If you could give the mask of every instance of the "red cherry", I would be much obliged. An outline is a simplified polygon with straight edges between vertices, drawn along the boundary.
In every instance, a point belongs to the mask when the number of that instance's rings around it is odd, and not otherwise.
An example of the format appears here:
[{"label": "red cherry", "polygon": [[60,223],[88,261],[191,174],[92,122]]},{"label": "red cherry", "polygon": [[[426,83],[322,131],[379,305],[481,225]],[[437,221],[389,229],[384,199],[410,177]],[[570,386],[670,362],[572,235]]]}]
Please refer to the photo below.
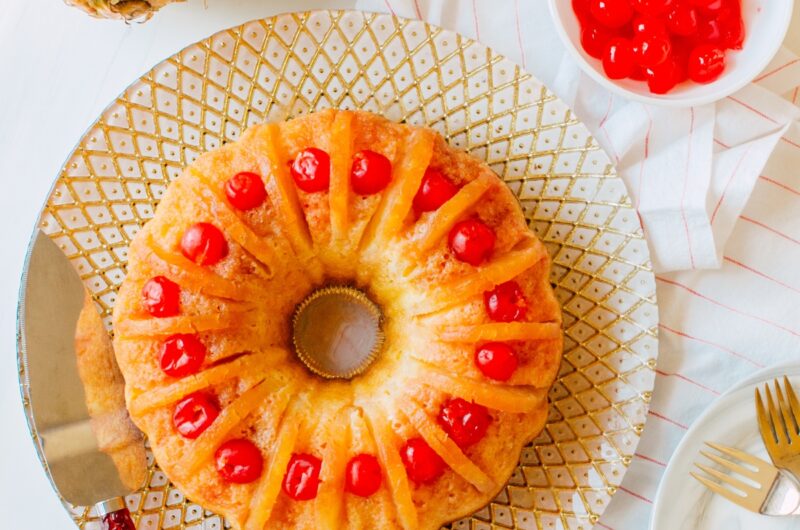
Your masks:
[{"label": "red cherry", "polygon": [[258,447],[247,439],[232,439],[221,445],[217,450],[215,454],[216,470],[226,482],[242,484],[253,482],[261,475],[263,467],[263,457]]},{"label": "red cherry", "polygon": [[497,342],[489,342],[477,348],[475,352],[475,362],[480,371],[487,377],[494,380],[503,381],[507,381],[512,376],[518,365],[517,356],[513,349],[505,343]]},{"label": "red cherry", "polygon": [[163,276],[156,276],[145,283],[142,290],[142,299],[145,310],[151,315],[155,317],[168,317],[178,315],[180,308],[180,287],[175,283]]},{"label": "red cherry", "polygon": [[572,8],[578,19],[581,23],[585,23],[586,21],[590,20],[591,15],[590,10],[590,0],[572,0]]},{"label": "red cherry", "polygon": [[716,44],[720,42],[721,40],[722,33],[719,22],[715,17],[710,19],[703,19],[699,21],[698,26],[697,35],[698,43],[707,43]]},{"label": "red cherry", "polygon": [[372,195],[381,192],[390,183],[392,174],[392,165],[388,158],[378,153],[367,150],[357,152],[354,156],[351,172],[351,184],[355,192],[360,195]]},{"label": "red cherry", "polygon": [[657,34],[665,36],[667,35],[667,29],[665,23],[661,20],[657,18],[645,15],[641,15],[634,18],[632,27],[633,29],[633,37],[642,34],[648,35]]},{"label": "red cherry", "polygon": [[742,48],[745,36],[745,29],[741,14],[738,9],[730,8],[726,8],[720,11],[717,17],[719,32],[719,42],[724,48],[740,50]]},{"label": "red cherry", "polygon": [[167,338],[162,345],[160,359],[160,365],[163,372],[172,377],[184,377],[198,372],[204,361],[207,352],[205,347],[195,334],[176,334]]},{"label": "red cherry", "polygon": [[633,50],[635,59],[637,63],[646,68],[654,66],[666,60],[670,53],[671,49],[671,44],[670,39],[666,36],[655,34],[639,34],[633,38]]},{"label": "red cherry", "polygon": [[375,456],[368,454],[360,454],[349,460],[346,469],[346,482],[345,487],[346,491],[353,493],[362,497],[368,497],[375,493],[380,487],[382,479],[381,469],[378,461]]},{"label": "red cherry", "polygon": [[694,6],[709,12],[715,12],[722,8],[724,1],[722,0],[690,0]]},{"label": "red cherry", "polygon": [[698,30],[698,16],[695,8],[684,3],[676,2],[667,15],[667,28],[674,34],[682,36],[690,36],[696,34]]},{"label": "red cherry", "polygon": [[234,207],[240,210],[249,210],[260,206],[265,200],[267,196],[264,184],[260,176],[254,173],[248,172],[240,172],[226,181],[224,188],[225,193],[228,200]]},{"label": "red cherry", "polygon": [[442,475],[445,469],[445,463],[437,453],[421,438],[413,438],[406,442],[400,451],[402,461],[411,480],[419,484],[425,484],[432,483]]},{"label": "red cherry", "polygon": [[451,398],[442,405],[437,420],[453,441],[461,448],[465,448],[478,442],[484,437],[491,422],[491,418],[486,407],[460,398]]},{"label": "red cherry", "polygon": [[199,436],[212,424],[219,414],[219,407],[215,399],[212,395],[204,392],[197,392],[184,398],[177,404],[173,414],[173,425],[180,435],[189,439],[195,439]]},{"label": "red cherry", "polygon": [[692,40],[677,38],[673,40],[672,56],[676,69],[676,78],[678,83],[688,80],[688,60],[689,54],[693,47]]},{"label": "red cherry", "polygon": [[628,0],[590,0],[589,6],[591,15],[602,25],[609,28],[618,28],[630,21],[633,15],[633,11]]},{"label": "red cherry", "polygon": [[656,94],[665,94],[675,87],[680,80],[680,74],[674,59],[670,58],[661,63],[645,70],[647,78],[648,87],[651,93]]},{"label": "red cherry", "polygon": [[521,321],[525,319],[527,308],[527,301],[522,290],[517,282],[512,280],[498,285],[493,290],[484,292],[484,302],[487,313],[492,320],[503,322]]},{"label": "red cherry", "polygon": [[741,15],[741,8],[742,0],[722,0],[722,4],[721,9],[724,11],[731,11]]},{"label": "red cherry", "polygon": [[330,176],[330,158],[327,153],[319,149],[313,148],[307,148],[300,152],[291,164],[290,170],[293,178],[298,188],[307,193],[312,193],[325,191],[329,188]]},{"label": "red cherry", "polygon": [[322,461],[316,457],[308,454],[297,453],[292,455],[287,467],[282,486],[285,493],[291,498],[295,500],[310,500],[316,497],[320,481],[319,477]]},{"label": "red cherry", "polygon": [[725,56],[723,51],[715,46],[714,45],[701,45],[692,50],[689,56],[688,67],[689,78],[698,83],[711,83],[720,77],[725,68]]},{"label": "red cherry", "polygon": [[629,78],[635,80],[639,81],[643,81],[647,79],[645,69],[638,65],[635,65],[633,70]]},{"label": "red cherry", "polygon": [[598,59],[602,58],[604,52],[607,44],[615,35],[612,31],[596,24],[592,23],[585,26],[581,29],[581,44],[584,49],[590,56]]},{"label": "red cherry", "polygon": [[635,66],[631,42],[627,39],[621,38],[614,38],[609,43],[603,56],[602,63],[606,75],[611,79],[622,79],[630,76]]},{"label": "red cherry", "polygon": [[458,187],[438,171],[430,168],[425,172],[419,188],[413,200],[413,207],[417,214],[436,210],[451,198],[458,192]]},{"label": "red cherry", "polygon": [[496,237],[492,229],[478,219],[468,219],[458,222],[451,230],[449,236],[449,247],[457,259],[470,265],[477,266],[484,262],[493,252]]},{"label": "red cherry", "polygon": [[631,0],[631,4],[636,11],[643,14],[654,16],[659,16],[665,14],[674,0]]},{"label": "red cherry", "polygon": [[180,247],[183,255],[192,261],[200,265],[214,265],[228,255],[228,245],[224,235],[218,228],[209,223],[201,222],[190,226],[184,233],[180,243]]}]

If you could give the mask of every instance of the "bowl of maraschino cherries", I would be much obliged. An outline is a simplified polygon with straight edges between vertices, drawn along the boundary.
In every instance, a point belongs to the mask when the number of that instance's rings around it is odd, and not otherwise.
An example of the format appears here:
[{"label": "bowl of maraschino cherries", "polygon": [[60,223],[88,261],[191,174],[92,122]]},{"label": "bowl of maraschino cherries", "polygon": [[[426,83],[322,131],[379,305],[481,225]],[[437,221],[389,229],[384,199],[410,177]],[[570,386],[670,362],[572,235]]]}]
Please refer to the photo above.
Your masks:
[{"label": "bowl of maraschino cherries", "polygon": [[752,81],[770,62],[781,45],[791,19],[793,0],[549,0],[551,11],[558,31],[567,48],[587,74],[608,89],[632,99],[653,104],[685,107],[709,103],[726,97]]}]

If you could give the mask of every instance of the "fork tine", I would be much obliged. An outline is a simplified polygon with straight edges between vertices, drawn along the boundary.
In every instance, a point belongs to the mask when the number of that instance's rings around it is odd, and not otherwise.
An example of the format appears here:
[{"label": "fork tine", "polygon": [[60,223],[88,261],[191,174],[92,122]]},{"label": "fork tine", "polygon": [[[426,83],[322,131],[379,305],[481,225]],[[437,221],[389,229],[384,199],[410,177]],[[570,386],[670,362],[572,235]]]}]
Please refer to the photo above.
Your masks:
[{"label": "fork tine", "polygon": [[797,441],[798,437],[794,424],[794,420],[788,403],[781,388],[779,381],[776,379],[774,382],[775,391],[779,409],[781,413],[786,430],[787,435],[789,440],[793,442]]},{"label": "fork tine", "polygon": [[715,482],[694,472],[690,472],[690,475],[713,492],[722,496],[736,504],[748,508],[745,504],[745,497],[739,495],[732,490],[726,488]]},{"label": "fork tine", "polygon": [[783,419],[778,412],[777,408],[768,384],[765,384],[765,391],[767,400],[767,404],[772,425],[776,435],[777,440],[779,444],[788,444],[787,432]]},{"label": "fork tine", "polygon": [[711,442],[704,442],[710,447],[722,453],[742,461],[754,467],[758,470],[762,470],[763,468],[761,460],[749,454],[735,448]]},{"label": "fork tine", "polygon": [[752,471],[732,461],[726,459],[714,454],[700,450],[700,454],[733,472],[746,477],[752,477]]},{"label": "fork tine", "polygon": [[784,386],[794,419],[795,433],[800,432],[800,402],[799,402],[792,385],[787,376],[784,376]]},{"label": "fork tine", "polygon": [[744,496],[756,495],[759,493],[759,489],[752,487],[728,474],[702,464],[695,463],[695,466],[703,471],[707,474],[729,485],[735,489],[738,490],[744,494]]},{"label": "fork tine", "polygon": [[775,446],[777,442],[773,427],[767,416],[762,397],[758,388],[755,389],[755,394],[757,417],[759,428],[763,439],[768,448]]}]

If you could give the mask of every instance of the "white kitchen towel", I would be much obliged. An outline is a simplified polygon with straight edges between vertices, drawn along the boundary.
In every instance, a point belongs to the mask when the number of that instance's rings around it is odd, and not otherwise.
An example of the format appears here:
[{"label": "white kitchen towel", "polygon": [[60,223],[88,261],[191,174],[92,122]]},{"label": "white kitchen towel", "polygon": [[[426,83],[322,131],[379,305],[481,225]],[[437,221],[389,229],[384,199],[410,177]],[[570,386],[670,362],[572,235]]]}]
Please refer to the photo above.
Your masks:
[{"label": "white kitchen towel", "polygon": [[660,272],[721,267],[724,246],[769,156],[800,113],[782,97],[795,89],[800,78],[800,58],[784,48],[753,84],[719,103],[687,109],[675,109],[644,105],[612,94],[583,74],[558,37],[545,0],[359,0],[357,8],[369,11],[391,12],[402,17],[422,19],[477,39],[523,66],[571,106],[615,162],[638,212],[648,240],[655,269]]}]

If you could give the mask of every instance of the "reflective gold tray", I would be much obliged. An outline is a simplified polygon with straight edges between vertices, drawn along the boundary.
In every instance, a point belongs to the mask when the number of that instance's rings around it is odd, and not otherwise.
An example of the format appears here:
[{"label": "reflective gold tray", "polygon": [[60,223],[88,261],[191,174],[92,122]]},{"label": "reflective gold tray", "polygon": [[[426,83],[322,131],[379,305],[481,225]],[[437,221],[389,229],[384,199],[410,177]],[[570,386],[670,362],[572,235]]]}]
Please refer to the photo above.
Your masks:
[{"label": "reflective gold tray", "polygon": [[[657,351],[657,311],[654,277],[637,215],[607,156],[567,106],[521,68],[477,42],[423,22],[352,11],[321,11],[281,15],[225,30],[170,57],[139,79],[105,110],[68,159],[42,211],[39,226],[61,246],[79,270],[109,324],[116,290],[123,278],[128,242],[152,213],[168,182],[201,153],[237,138],[248,125],[269,120],[281,120],[326,107],[367,109],[397,120],[431,127],[443,134],[451,144],[487,161],[519,198],[529,222],[554,257],[552,280],[564,310],[565,350],[560,376],[550,395],[552,404],[547,428],[535,443],[526,448],[506,488],[493,502],[469,518],[451,524],[452,528],[588,529],[596,523],[621,482],[641,435],[653,386]],[[185,499],[150,459],[149,484],[126,499],[140,530],[225,528],[220,517]],[[100,529],[98,518],[83,507],[68,507],[81,530]],[[24,373],[20,362],[23,397],[29,414]]]}]

